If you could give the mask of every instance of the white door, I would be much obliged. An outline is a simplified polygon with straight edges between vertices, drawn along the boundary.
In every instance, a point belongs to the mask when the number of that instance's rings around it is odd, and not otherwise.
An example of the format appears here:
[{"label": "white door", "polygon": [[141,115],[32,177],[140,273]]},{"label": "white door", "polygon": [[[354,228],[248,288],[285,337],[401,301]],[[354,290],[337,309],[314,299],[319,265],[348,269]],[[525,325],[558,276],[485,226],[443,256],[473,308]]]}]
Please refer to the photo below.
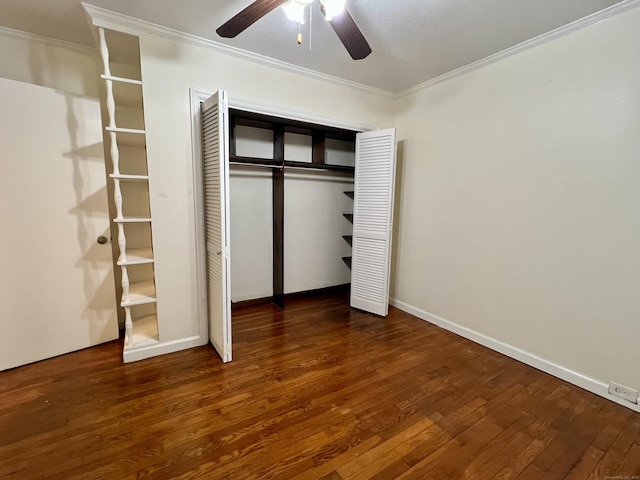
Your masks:
[{"label": "white door", "polygon": [[232,360],[231,322],[231,310],[229,252],[230,237],[229,218],[229,170],[228,137],[228,112],[227,93],[219,90],[202,104],[204,206],[206,239],[209,333],[211,342],[224,363]]},{"label": "white door", "polygon": [[388,312],[389,278],[390,255],[396,156],[396,129],[387,129],[357,134],[356,142],[356,154],[352,257],[351,286],[351,306],[379,315],[386,316]]},{"label": "white door", "polygon": [[40,86],[0,78],[0,229],[0,371],[88,347],[118,338],[118,329],[111,245],[96,243],[99,236],[110,237],[100,106],[98,99],[69,94]]}]

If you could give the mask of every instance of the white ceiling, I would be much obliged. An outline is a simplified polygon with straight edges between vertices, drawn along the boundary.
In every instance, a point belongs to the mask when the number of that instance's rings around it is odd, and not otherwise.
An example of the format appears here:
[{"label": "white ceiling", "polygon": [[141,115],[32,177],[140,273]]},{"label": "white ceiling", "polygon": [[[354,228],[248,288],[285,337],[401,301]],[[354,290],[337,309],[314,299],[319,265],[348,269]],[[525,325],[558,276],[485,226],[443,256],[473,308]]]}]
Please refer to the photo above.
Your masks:
[{"label": "white ceiling", "polygon": [[[395,93],[424,82],[616,4],[619,0],[347,0],[347,6],[372,47],[373,53],[365,60],[353,61],[315,5],[311,25],[311,50],[309,50],[309,21],[301,28],[305,41],[301,47],[296,42],[298,26],[287,20],[281,8],[272,12],[234,39],[224,39],[217,36],[215,29],[249,4],[253,0],[86,0],[89,4],[313,70]],[[0,26],[11,28],[84,45],[95,46],[80,0],[0,0]]]}]

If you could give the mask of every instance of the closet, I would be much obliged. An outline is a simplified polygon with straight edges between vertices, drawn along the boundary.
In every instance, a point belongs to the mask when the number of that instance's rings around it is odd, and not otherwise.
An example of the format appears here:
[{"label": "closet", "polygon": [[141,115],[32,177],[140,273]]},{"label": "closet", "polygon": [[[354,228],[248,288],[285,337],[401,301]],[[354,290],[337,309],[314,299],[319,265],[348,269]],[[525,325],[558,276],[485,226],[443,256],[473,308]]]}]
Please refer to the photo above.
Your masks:
[{"label": "closet", "polygon": [[[287,268],[288,256],[304,251],[305,242],[336,242],[340,245],[333,258],[323,257],[312,249],[296,260],[301,271],[315,272],[323,264],[332,263],[342,269],[340,284],[351,283],[351,306],[386,316],[388,305],[388,283],[395,156],[395,129],[364,133],[228,108],[227,92],[219,91],[202,104],[204,209],[207,257],[209,317],[211,341],[225,362],[231,360],[231,271],[238,241],[231,241],[230,204],[234,206],[233,195],[240,182],[230,182],[230,173],[247,169],[254,183],[239,198],[258,196],[257,205],[269,203],[271,229],[263,224],[262,235],[270,235],[271,256],[263,255],[271,260],[271,295],[266,296],[281,308],[285,308],[285,294],[315,288],[296,288],[288,278],[295,277],[295,269]],[[319,204],[333,208],[331,227],[314,231],[308,237],[291,235],[292,216],[303,217],[308,229],[322,221],[319,211],[312,209]],[[319,190],[334,191],[330,196],[319,196]],[[257,263],[248,264],[248,270],[258,271]],[[251,233],[245,230],[243,235],[251,241]]]},{"label": "closet", "polygon": [[[353,191],[356,132],[231,109],[229,113],[229,146],[231,223],[232,271],[232,301],[249,297],[251,303],[270,300],[283,309],[285,295],[348,284],[350,280],[349,270],[342,259],[350,258],[350,246],[345,239],[351,237],[352,227],[349,218],[353,210],[352,200],[343,193]],[[244,261],[248,257],[252,258],[251,263]]]}]

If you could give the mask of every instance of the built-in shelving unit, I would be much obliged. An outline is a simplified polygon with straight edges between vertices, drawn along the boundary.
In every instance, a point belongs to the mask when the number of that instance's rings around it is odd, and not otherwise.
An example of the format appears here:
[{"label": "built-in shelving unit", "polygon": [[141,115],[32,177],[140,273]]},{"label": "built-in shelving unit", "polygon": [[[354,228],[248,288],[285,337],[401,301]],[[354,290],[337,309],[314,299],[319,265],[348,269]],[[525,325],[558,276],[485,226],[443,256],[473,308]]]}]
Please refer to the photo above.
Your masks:
[{"label": "built-in shelving unit", "polygon": [[[351,262],[352,256],[346,256],[342,258],[343,262],[351,269]],[[353,235],[343,235],[343,239],[351,246],[353,241]],[[353,213],[344,213],[343,215],[349,222],[353,224]],[[344,191],[345,195],[353,200],[354,198],[354,191]]]},{"label": "built-in shelving unit", "polygon": [[116,213],[114,221],[117,227],[117,241],[119,249],[117,264],[121,269],[122,296],[120,304],[124,309],[125,338],[123,356],[124,361],[144,358],[143,350],[159,343],[159,332],[155,305],[157,301],[154,277],[154,259],[151,229],[152,218],[150,211],[147,168],[146,163],[146,134],[144,124],[143,100],[138,37],[98,27],[99,45],[105,71],[101,76],[105,83],[108,123],[105,127],[105,139],[111,158],[112,172],[109,176],[113,182],[113,197]]}]

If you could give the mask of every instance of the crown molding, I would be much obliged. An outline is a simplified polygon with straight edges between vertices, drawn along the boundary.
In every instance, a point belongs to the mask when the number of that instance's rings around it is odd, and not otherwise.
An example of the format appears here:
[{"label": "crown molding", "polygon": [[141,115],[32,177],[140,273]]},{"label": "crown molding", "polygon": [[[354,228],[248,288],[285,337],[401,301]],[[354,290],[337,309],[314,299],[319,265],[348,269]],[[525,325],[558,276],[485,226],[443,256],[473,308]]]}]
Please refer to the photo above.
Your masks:
[{"label": "crown molding", "polygon": [[204,48],[281,70],[301,75],[318,80],[335,84],[371,94],[392,98],[396,95],[391,92],[298,66],[269,57],[244,50],[170,28],[114,12],[85,3],[81,3],[94,26],[110,29],[138,36],[142,33],[154,35],[192,46]]},{"label": "crown molding", "polygon": [[56,39],[18,30],[0,26],[0,36],[4,37],[43,44],[49,46],[53,46],[77,52],[78,53],[95,55],[98,51],[96,48]]},{"label": "crown molding", "polygon": [[640,5],[640,0],[624,0],[619,3],[587,16],[551,31],[543,34],[464,66],[407,89],[394,95],[398,99],[428,88],[457,77],[508,58],[517,54],[544,44],[565,36],[571,33],[607,19],[625,12]]}]

